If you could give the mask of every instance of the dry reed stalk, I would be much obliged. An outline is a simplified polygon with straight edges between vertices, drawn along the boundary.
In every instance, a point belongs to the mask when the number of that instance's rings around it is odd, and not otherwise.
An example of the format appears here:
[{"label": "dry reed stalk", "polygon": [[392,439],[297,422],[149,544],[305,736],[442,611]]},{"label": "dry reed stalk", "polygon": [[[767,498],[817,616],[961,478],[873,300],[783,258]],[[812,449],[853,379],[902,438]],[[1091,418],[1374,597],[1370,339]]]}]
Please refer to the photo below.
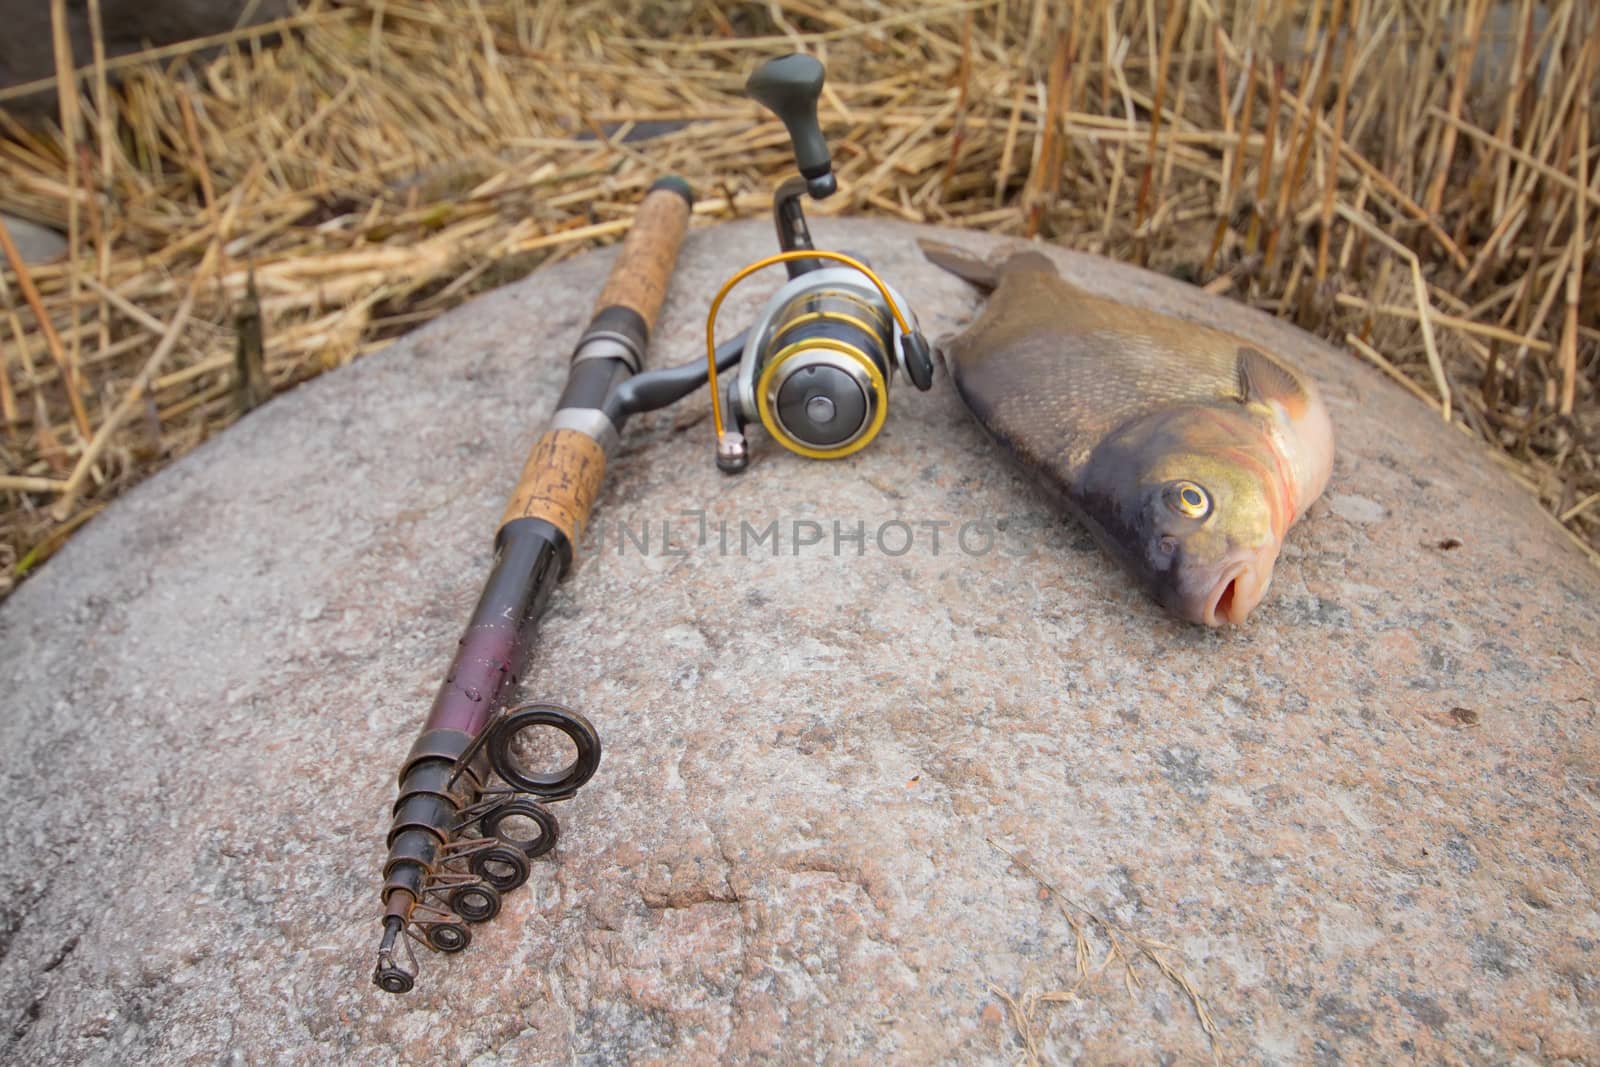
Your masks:
[{"label": "dry reed stalk", "polygon": [[18,444],[17,425],[20,421],[15,394],[11,385],[5,346],[0,344],[0,416],[4,421],[7,438],[14,447]]},{"label": "dry reed stalk", "polygon": [[1435,399],[1397,368],[1386,358],[1356,334],[1347,333],[1344,340],[1358,353],[1425,404],[1431,406],[1435,403]]},{"label": "dry reed stalk", "polygon": [[[1577,371],[1577,346],[1579,305],[1586,248],[1585,237],[1587,176],[1589,145],[1589,93],[1581,91],[1577,97],[1576,119],[1577,143],[1574,159],[1577,195],[1572,198],[1573,210],[1572,236],[1567,255],[1569,263],[1565,289],[1566,317],[1559,349],[1561,384],[1558,412],[1566,417],[1574,412]],[[1595,56],[1600,50],[1593,29],[1585,35],[1578,65],[1579,82],[1591,85],[1595,82]],[[1597,20],[1586,18],[1585,23]]]},{"label": "dry reed stalk", "polygon": [[1071,62],[1071,34],[1063,34],[1059,39],[1051,61],[1049,78],[1045,92],[1045,119],[1042,137],[1038,143],[1036,156],[1027,183],[1029,190],[1025,195],[1027,214],[1025,235],[1031,237],[1037,234],[1046,207],[1059,195],[1064,117],[1066,110]]},{"label": "dry reed stalk", "polygon": [[[1153,96],[1147,153],[1149,157],[1144,168],[1135,207],[1134,227],[1137,232],[1144,224],[1155,163],[1157,136],[1159,132],[1162,106],[1166,93],[1172,51],[1186,12],[1186,5],[1174,3],[1170,5],[1161,37],[1161,47],[1157,67],[1157,80]],[[1150,29],[1153,34],[1156,28],[1152,22]]]},{"label": "dry reed stalk", "polygon": [[0,491],[59,494],[66,488],[67,483],[61,480],[45,478],[10,475],[0,475]]},{"label": "dry reed stalk", "polygon": [[[50,0],[52,43],[56,69],[60,124],[64,139],[64,153],[66,161],[65,183],[70,189],[79,190],[79,148],[83,138],[76,87],[72,78],[73,58],[68,28],[66,0]],[[75,269],[80,259],[80,200],[75,196],[67,201],[68,262],[75,266],[69,273],[67,310],[70,318],[77,319],[79,272]],[[82,336],[75,331],[70,338],[70,346],[65,353],[66,366],[71,369],[67,385],[76,391]]]},{"label": "dry reed stalk", "polygon": [[[1600,192],[1592,188],[1585,188],[1577,178],[1548,165],[1501,137],[1487,132],[1461,119],[1431,107],[1429,113],[1454,128],[1494,148],[1498,154],[1497,158],[1522,163],[1543,178],[1568,191],[1581,195],[1582,200],[1592,206],[1600,207]],[[1581,108],[1587,108],[1587,103],[1581,97],[1577,105]]]},{"label": "dry reed stalk", "polygon": [[1600,491],[1596,491],[1558,516],[1559,523],[1566,524],[1588,509],[1593,505],[1600,503]]},{"label": "dry reed stalk", "polygon": [[[1237,202],[1247,145],[1242,142],[1234,146],[1231,162],[1222,181],[1220,206],[1211,244],[1201,268],[1201,274],[1210,273],[1217,254],[1221,249],[1237,208]],[[1251,128],[1251,117],[1256,91],[1258,60],[1252,49],[1243,86],[1242,107],[1238,128],[1247,131]],[[1219,67],[1223,60],[1223,44],[1226,38],[1219,25],[1215,32],[1218,43],[1218,57]]]},{"label": "dry reed stalk", "polygon": [[[1452,90],[1447,115],[1452,119],[1460,115],[1468,86],[1473,59],[1477,53],[1484,19],[1489,9],[1489,0],[1468,0],[1466,18],[1469,27],[1465,41],[1458,42]],[[1443,128],[1440,146],[1433,162],[1435,177],[1427,196],[1426,209],[1430,215],[1438,214],[1453,160],[1457,130],[1454,124],[1448,124]]]},{"label": "dry reed stalk", "polygon": [[59,521],[64,521],[71,516],[75,503],[96,461],[108,446],[113,434],[125,423],[145,398],[155,374],[170,355],[188,324],[196,293],[204,277],[197,274],[169,327],[164,332],[160,343],[134,378],[123,398],[107,417],[85,449],[71,475],[59,491],[59,498],[53,507],[54,517]]},{"label": "dry reed stalk", "polygon": [[1358,53],[1355,42],[1361,7],[1360,0],[1350,0],[1347,25],[1348,35],[1341,44],[1343,62],[1340,74],[1333,126],[1332,146],[1328,154],[1322,178],[1323,190],[1315,279],[1318,287],[1325,283],[1337,186],[1337,169],[1344,139],[1349,86],[1353,76]]},{"label": "dry reed stalk", "polygon": [[[1074,936],[1075,981],[1068,989],[1026,994],[1019,1000],[990,983],[988,988],[1006,1002],[1030,1062],[1038,1062],[1038,1037],[1035,1010],[1040,1004],[1063,1003],[1076,999],[1081,989],[1097,980],[1113,963],[1120,963],[1124,987],[1131,997],[1143,987],[1134,965],[1141,957],[1155,966],[1160,975],[1188,999],[1199,1025],[1207,1039],[1213,1064],[1220,1064],[1219,1031],[1204,993],[1173,959],[1181,955],[1169,944],[1154,940],[1063,893],[1024,858],[988,838],[989,845],[1037,882],[1042,891],[1041,899],[1050,899],[1068,924]],[[1094,930],[1107,942],[1107,951],[1099,966],[1091,970],[1092,954],[1089,931]]]},{"label": "dry reed stalk", "polygon": [[[11,269],[25,300],[34,314],[36,327],[43,337],[50,353],[61,374],[76,425],[86,439],[92,435],[88,414],[83,404],[76,371],[63,346],[60,337],[33,281],[32,275],[16,247],[4,222],[0,219],[0,249]],[[27,347],[19,337],[19,346]]]},{"label": "dry reed stalk", "polygon": [[[1488,0],[1157,3],[1153,0],[974,0],[924,6],[908,0],[799,0],[740,6],[574,0],[562,6],[483,0],[353,0],[262,27],[79,67],[60,62],[56,82],[86,86],[77,122],[27,128],[0,111],[0,209],[70,228],[75,212],[93,253],[0,273],[1,552],[35,562],[125,485],[238,417],[232,398],[237,312],[255,270],[269,383],[279,390],[355,358],[481,291],[625,232],[637,194],[659,173],[680,170],[702,191],[697,220],[765,216],[775,180],[792,167],[782,127],[740,94],[758,59],[796,46],[826,57],[830,73],[822,110],[845,195],[824,206],[1040,238],[1169,270],[1272,311],[1347,347],[1447,410],[1519,472],[1570,534],[1600,545],[1600,479],[1600,326],[1592,254],[1600,222],[1592,4],[1517,0],[1505,39],[1491,40]],[[88,397],[127,398],[191,291],[190,324],[145,383],[146,400],[111,432]],[[95,440],[97,458],[64,522],[50,515]],[[682,124],[645,142],[629,138],[631,124]]]},{"label": "dry reed stalk", "polygon": [[[106,205],[111,202],[115,129],[106,68],[106,57],[100,5],[99,0],[88,0],[87,9],[90,28],[93,72],[92,95],[96,127],[96,139],[99,145],[99,181],[96,196],[92,202],[91,216],[96,254],[97,279],[102,286],[107,283],[111,267],[111,245],[106,217]],[[111,346],[109,309],[103,300],[97,303],[96,317],[98,349],[103,352]]]},{"label": "dry reed stalk", "polygon": [[1431,372],[1438,392],[1441,415],[1448,422],[1451,414],[1451,390],[1438,349],[1433,330],[1433,311],[1421,270],[1420,261],[1414,252],[1378,229],[1365,217],[1341,205],[1338,211],[1346,220],[1364,230],[1373,238],[1407,261],[1410,271],[1419,322]]}]

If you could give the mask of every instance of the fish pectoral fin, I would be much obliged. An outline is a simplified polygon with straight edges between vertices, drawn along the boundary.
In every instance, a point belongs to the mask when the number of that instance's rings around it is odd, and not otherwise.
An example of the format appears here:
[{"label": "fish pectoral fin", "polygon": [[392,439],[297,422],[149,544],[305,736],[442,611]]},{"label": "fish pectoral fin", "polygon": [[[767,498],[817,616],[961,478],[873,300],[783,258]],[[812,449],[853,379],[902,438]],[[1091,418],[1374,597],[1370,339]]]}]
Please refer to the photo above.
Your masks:
[{"label": "fish pectoral fin", "polygon": [[1307,390],[1295,374],[1257,349],[1246,345],[1238,349],[1237,370],[1241,404],[1278,402],[1293,418],[1305,412],[1310,400]]}]

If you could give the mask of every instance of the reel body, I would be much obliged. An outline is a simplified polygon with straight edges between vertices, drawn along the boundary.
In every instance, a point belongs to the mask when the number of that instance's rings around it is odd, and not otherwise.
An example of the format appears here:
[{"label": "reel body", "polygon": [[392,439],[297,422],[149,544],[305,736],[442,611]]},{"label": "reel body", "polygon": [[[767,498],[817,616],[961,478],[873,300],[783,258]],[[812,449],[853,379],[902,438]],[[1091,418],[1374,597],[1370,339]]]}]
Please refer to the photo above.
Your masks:
[{"label": "reel body", "polygon": [[[889,392],[903,335],[890,307],[871,280],[854,268],[832,266],[809,271],[793,278],[773,296],[750,332],[732,388],[729,407],[738,427],[758,421],[777,442],[796,454],[817,459],[842,458],[868,445],[881,429],[888,411]],[[896,303],[904,302],[890,289]]]}]

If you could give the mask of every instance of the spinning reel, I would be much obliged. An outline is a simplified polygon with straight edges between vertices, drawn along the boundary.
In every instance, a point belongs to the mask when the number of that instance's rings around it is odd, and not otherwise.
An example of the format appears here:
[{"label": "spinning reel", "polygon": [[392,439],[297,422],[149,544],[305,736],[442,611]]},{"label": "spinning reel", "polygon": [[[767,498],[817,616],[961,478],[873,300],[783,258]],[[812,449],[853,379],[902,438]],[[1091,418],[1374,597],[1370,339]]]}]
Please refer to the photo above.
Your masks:
[{"label": "spinning reel", "polygon": [[[751,75],[745,91],[784,121],[793,145],[800,175],[783,181],[774,196],[774,219],[781,252],[743,268],[722,285],[707,315],[707,353],[719,468],[728,474],[745,470],[750,460],[746,426],[757,421],[783,447],[808,458],[837,459],[862,449],[878,434],[888,413],[889,384],[898,368],[923,392],[932,386],[932,352],[901,297],[859,258],[814,248],[803,212],[802,197],[822,200],[838,189],[829,154],[816,114],[824,77],[823,65],[810,56],[794,54],[767,61]],[[770,299],[746,337],[736,376],[724,394],[718,383],[715,326],[721,304],[733,287],[759,269],[784,262],[790,280]],[[724,423],[724,405],[735,426],[730,431]]]},{"label": "spinning reel", "polygon": [[[558,705],[530,702],[508,709],[454,756],[461,733],[437,730],[420,736],[405,766],[389,836],[390,857],[384,872],[385,927],[373,981],[386,992],[405,993],[413,987],[419,968],[411,941],[443,953],[461,952],[471,944],[470,924],[485,923],[499,913],[502,897],[528,880],[531,860],[550,852],[560,836],[559,822],[545,804],[571,799],[596,771],[601,755],[600,737],[585,717]],[[530,739],[553,730],[564,736],[575,753],[567,765],[552,772],[529,766]]]}]

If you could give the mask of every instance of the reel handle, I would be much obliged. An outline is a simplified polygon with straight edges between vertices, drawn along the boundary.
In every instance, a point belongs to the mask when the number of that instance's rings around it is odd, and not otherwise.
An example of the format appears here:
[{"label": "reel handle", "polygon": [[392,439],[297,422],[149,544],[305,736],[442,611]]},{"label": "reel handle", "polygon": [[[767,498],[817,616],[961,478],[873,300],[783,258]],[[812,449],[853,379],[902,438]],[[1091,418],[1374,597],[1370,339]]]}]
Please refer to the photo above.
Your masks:
[{"label": "reel handle", "polygon": [[817,110],[825,75],[823,65],[812,56],[796,53],[768,60],[755,70],[746,83],[746,93],[783,121],[792,142],[798,167],[812,198],[821,199],[833,193],[838,187],[831,166],[831,155],[821,130]]}]

